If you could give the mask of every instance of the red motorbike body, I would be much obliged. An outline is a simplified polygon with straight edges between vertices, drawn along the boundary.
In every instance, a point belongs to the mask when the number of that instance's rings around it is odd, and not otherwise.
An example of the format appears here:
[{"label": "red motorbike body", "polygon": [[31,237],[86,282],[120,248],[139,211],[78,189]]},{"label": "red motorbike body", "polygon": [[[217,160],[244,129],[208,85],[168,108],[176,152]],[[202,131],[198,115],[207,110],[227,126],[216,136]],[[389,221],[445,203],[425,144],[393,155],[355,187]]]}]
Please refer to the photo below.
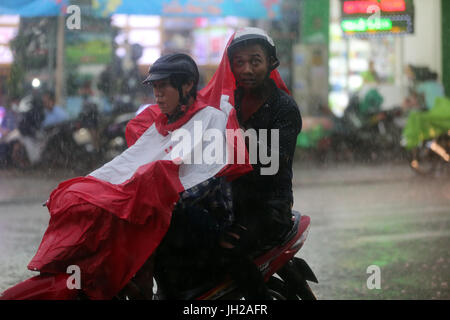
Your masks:
[{"label": "red motorbike body", "polygon": [[[263,274],[266,282],[273,275],[290,261],[293,260],[296,254],[302,247],[308,235],[310,224],[310,218],[311,217],[294,212],[293,218],[294,222],[294,225],[290,233],[286,236],[286,240],[282,244],[267,251],[255,259],[255,262]],[[232,280],[228,278],[219,285],[198,296],[196,300],[210,300],[219,299],[236,289],[237,289]],[[306,269],[306,280],[310,280],[314,282],[318,282],[314,274],[302,259],[298,259]]]}]

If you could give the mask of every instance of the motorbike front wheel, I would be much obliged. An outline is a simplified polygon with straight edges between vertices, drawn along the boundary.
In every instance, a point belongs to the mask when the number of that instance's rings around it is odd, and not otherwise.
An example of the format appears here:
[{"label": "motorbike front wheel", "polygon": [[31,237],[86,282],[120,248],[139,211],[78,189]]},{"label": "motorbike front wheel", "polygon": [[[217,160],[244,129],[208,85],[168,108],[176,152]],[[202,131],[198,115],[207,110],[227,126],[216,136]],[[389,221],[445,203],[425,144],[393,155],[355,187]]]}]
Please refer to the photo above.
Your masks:
[{"label": "motorbike front wheel", "polygon": [[437,168],[440,159],[432,150],[425,146],[414,149],[411,154],[410,161],[410,166],[414,171],[420,175],[428,176],[434,174]]}]

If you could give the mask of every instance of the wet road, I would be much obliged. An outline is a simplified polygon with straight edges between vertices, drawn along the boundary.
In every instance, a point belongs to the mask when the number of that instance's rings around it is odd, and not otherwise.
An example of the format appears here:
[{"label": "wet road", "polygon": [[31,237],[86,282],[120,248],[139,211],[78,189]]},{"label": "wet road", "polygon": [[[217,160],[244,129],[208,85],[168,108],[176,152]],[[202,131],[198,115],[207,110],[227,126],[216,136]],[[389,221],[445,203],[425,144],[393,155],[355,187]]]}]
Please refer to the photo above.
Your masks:
[{"label": "wet road", "polygon": [[[449,281],[450,277],[450,180],[442,178],[426,179],[416,176],[406,165],[393,165],[365,166],[340,166],[326,169],[316,168],[296,170],[295,179],[295,209],[311,216],[312,222],[309,238],[299,253],[311,265],[321,283],[310,285],[320,299],[450,299]],[[367,274],[367,268],[373,265],[378,266],[380,271],[381,289],[368,289],[367,280],[373,273]]]},{"label": "wet road", "polygon": [[[415,176],[408,167],[401,163],[378,165],[337,165],[322,167],[303,164],[296,164],[294,180],[295,209],[311,216],[312,224],[308,239],[299,253],[309,264],[321,283],[310,285],[319,299],[450,299],[449,281],[450,277],[450,180],[442,178],[427,179]],[[73,173],[53,172],[49,175],[37,172],[22,173],[11,171],[0,171],[0,292],[36,273],[26,269],[39,244],[49,220],[47,210],[41,204],[60,181],[73,177]],[[380,271],[380,289],[368,289],[367,280],[371,275],[367,273],[367,268],[373,265],[378,266]]]}]

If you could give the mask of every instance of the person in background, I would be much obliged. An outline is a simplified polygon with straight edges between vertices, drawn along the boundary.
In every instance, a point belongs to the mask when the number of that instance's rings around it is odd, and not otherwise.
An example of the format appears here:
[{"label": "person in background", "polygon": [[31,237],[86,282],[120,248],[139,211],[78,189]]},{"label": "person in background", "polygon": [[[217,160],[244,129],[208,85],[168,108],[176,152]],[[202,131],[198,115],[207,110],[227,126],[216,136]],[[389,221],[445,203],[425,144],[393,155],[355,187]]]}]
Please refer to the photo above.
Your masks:
[{"label": "person in background", "polygon": [[378,84],[380,81],[380,79],[377,72],[375,68],[375,64],[373,60],[372,59],[369,63],[369,67],[367,71],[362,72],[361,76],[366,84],[370,83],[371,84]]},{"label": "person in background", "polygon": [[18,98],[11,98],[9,102],[6,107],[2,106],[0,106],[0,139],[4,138],[7,134],[16,128],[17,124],[17,116],[13,110],[12,106],[16,104],[18,104],[19,100]]},{"label": "person in background", "polygon": [[434,105],[436,98],[441,97],[445,97],[444,89],[441,83],[438,82],[438,77],[437,73],[433,72],[427,67],[416,67],[409,64],[406,68],[405,72],[410,82],[409,94],[405,99],[402,107],[404,111],[416,109],[417,110],[430,110]]},{"label": "person in background", "polygon": [[92,89],[90,80],[86,80],[83,84],[81,88],[79,89],[79,93],[82,97],[83,101],[82,105],[82,109],[79,115],[79,118],[81,122],[83,127],[88,129],[92,139],[92,144],[96,152],[100,154],[101,149],[100,144],[99,119],[100,115],[98,110],[98,106],[94,98],[94,93]]},{"label": "person in background", "polygon": [[45,117],[43,121],[42,126],[44,128],[59,124],[67,120],[68,120],[68,115],[64,109],[60,106],[55,104],[55,97],[53,91],[46,91],[42,96],[42,100],[44,108]]},{"label": "person in background", "polygon": [[417,85],[416,90],[417,94],[419,95],[424,103],[427,110],[432,109],[434,105],[437,98],[441,97],[445,97],[444,88],[442,84],[438,82],[438,76],[436,72],[431,72],[427,80],[424,81]]},{"label": "person in background", "polygon": [[13,105],[18,104],[20,99],[13,96],[9,101],[6,107],[0,106],[0,166],[6,165],[8,163],[9,159],[8,159],[10,151],[11,145],[7,140],[8,135],[17,127],[17,116],[13,110]]}]

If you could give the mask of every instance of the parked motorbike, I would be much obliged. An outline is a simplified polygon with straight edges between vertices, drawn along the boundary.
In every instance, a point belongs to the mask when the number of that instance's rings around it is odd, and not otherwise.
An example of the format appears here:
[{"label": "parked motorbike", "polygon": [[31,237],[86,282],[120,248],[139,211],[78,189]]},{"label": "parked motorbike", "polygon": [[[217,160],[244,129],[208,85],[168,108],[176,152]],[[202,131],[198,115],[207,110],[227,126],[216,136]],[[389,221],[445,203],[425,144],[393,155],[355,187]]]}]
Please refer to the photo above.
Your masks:
[{"label": "parked motorbike", "polygon": [[346,110],[343,117],[335,119],[334,131],[330,137],[331,141],[330,143],[335,154],[345,156],[351,160],[389,160],[401,158],[406,156],[403,149],[400,145],[402,130],[402,125],[400,119],[402,116],[402,112],[401,108],[395,108],[387,110],[370,110],[363,114],[359,111],[358,105],[360,102],[358,97],[354,96],[351,100],[349,106]]},{"label": "parked motorbike", "polygon": [[[44,128],[32,127],[23,124],[2,139],[9,145],[7,158],[8,164],[23,169],[39,166],[67,168],[86,171],[111,160],[126,149],[125,133],[126,125],[135,115],[134,107],[127,104],[122,103],[115,108],[111,114],[101,116],[94,110],[89,115],[81,114],[76,118]],[[30,113],[33,101],[31,96],[26,96],[21,102],[22,108],[17,111],[21,120]],[[98,125],[94,126],[90,121],[92,117],[98,119]],[[36,121],[40,123],[43,119]],[[95,115],[91,114],[95,111]]]},{"label": "parked motorbike", "polygon": [[9,158],[12,165],[21,169],[25,169],[40,166],[44,166],[47,168],[69,168],[76,169],[82,167],[90,157],[90,152],[77,140],[75,135],[79,129],[79,123],[75,120],[69,120],[41,129],[32,136],[28,136],[23,134],[20,129],[16,129],[9,134],[7,138],[8,143],[11,145]]},{"label": "parked motorbike", "polygon": [[74,121],[68,120],[46,127],[41,127],[45,117],[43,104],[38,92],[35,92],[21,99],[15,110],[17,119],[17,123],[16,127],[3,137],[2,142],[7,145],[6,165],[24,169],[40,166],[53,167],[58,166],[67,167],[71,164],[75,163],[79,157],[83,158],[81,147],[77,145],[72,135],[75,129]]},{"label": "parked motorbike", "polygon": [[[75,134],[75,139],[88,150],[91,152],[96,159],[95,165],[100,165],[113,159],[127,149],[127,144],[125,138],[126,125],[131,119],[135,117],[135,112],[136,108],[127,95],[121,95],[112,102],[112,110],[107,113],[100,113],[96,111],[94,117],[81,113],[78,118],[79,125],[79,129]],[[90,118],[96,118],[95,125],[91,125],[94,123]],[[92,136],[95,134],[97,137]]]},{"label": "parked motorbike", "polygon": [[[276,300],[300,299],[305,300],[315,300],[316,298],[307,281],[318,283],[316,276],[305,261],[295,256],[304,244],[310,228],[310,217],[294,211],[293,216],[294,224],[292,229],[281,244],[258,255],[254,261],[260,268],[272,296]],[[243,293],[227,275],[222,275],[208,279],[201,276],[197,277],[183,271],[183,265],[178,267],[179,272],[175,274],[160,276],[157,272],[155,277],[158,287],[157,292],[154,296],[155,300],[168,298],[182,300],[217,300],[242,299]],[[32,299],[36,300],[67,299],[79,299],[86,298],[82,290],[68,289],[66,284],[69,274],[57,274],[55,275],[39,275],[24,281],[4,292],[0,299],[10,299],[19,300]],[[139,297],[118,295],[116,299],[139,299]],[[177,281],[167,278],[177,276]],[[171,288],[166,287],[170,283]]]}]

